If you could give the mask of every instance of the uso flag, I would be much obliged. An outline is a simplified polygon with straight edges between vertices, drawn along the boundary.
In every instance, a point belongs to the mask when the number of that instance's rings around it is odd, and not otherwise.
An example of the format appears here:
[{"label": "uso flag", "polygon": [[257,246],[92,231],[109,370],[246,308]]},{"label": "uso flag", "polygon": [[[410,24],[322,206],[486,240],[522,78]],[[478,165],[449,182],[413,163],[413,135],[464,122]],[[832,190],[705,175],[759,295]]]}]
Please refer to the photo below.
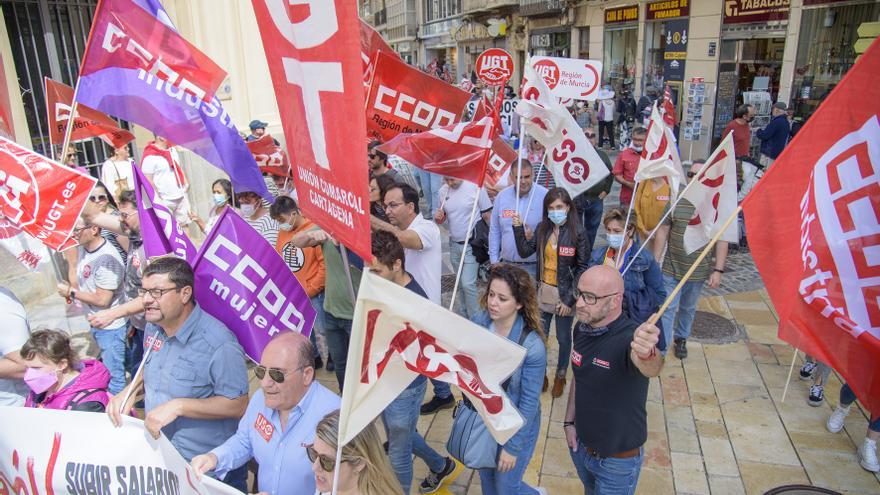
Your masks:
[{"label": "uso flag", "polygon": [[231,119],[217,98],[212,96],[225,75],[210,59],[177,34],[158,0],[102,0],[99,4],[83,59],[76,95],[77,102],[139,125],[192,151],[229,175],[235,191],[253,191],[267,198],[271,198],[256,163]]},{"label": "uso flag", "polygon": [[875,80],[880,71],[880,42],[875,41],[817,110],[743,202],[751,251],[779,317],[779,337],[833,367],[845,378],[867,409],[876,414],[880,409],[880,276],[880,89]]}]

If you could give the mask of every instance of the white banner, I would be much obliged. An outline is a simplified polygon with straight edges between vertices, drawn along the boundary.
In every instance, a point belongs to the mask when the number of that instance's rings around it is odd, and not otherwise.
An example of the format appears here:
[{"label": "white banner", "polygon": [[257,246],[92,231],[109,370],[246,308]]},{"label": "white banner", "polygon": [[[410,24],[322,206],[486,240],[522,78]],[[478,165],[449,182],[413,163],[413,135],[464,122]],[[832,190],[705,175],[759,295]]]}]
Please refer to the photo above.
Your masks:
[{"label": "white banner", "polygon": [[561,99],[572,98],[570,99],[592,101],[596,100],[602,72],[602,65],[600,61],[556,57],[536,56],[531,58],[536,72],[545,80],[553,95]]},{"label": "white banner", "polygon": [[0,482],[5,494],[14,492],[20,495],[50,495],[57,494],[92,495],[241,495],[239,491],[206,476],[197,481],[193,471],[164,435],[155,441],[148,433],[140,420],[126,417],[122,428],[114,428],[106,414],[0,406]]}]

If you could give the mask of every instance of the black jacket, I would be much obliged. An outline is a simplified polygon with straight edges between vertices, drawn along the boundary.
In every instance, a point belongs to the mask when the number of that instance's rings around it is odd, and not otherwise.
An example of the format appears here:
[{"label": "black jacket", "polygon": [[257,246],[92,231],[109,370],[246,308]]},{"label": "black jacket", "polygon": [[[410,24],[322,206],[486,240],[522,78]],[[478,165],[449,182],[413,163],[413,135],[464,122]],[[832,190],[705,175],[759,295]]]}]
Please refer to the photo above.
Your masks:
[{"label": "black jacket", "polygon": [[[568,225],[560,226],[557,244],[557,286],[560,298],[563,303],[573,309],[576,301],[573,291],[579,277],[588,267],[591,253],[588,244],[587,236],[583,226],[577,221],[577,239],[571,239],[571,231]],[[524,258],[530,256],[537,251],[537,279],[540,283],[542,277],[544,247],[553,228],[546,229],[540,239],[536,231],[531,240],[526,239],[524,226],[514,227],[514,233],[517,249],[520,256]],[[539,223],[537,231],[541,231]]]}]

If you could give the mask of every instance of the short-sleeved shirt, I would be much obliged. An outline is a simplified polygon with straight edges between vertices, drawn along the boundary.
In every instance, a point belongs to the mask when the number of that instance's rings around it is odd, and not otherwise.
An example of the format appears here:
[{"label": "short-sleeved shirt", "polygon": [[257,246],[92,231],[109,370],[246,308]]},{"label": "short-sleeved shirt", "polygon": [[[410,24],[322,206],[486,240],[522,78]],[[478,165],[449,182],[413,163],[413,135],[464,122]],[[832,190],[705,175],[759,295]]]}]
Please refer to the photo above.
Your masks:
[{"label": "short-sleeved shirt", "polygon": [[[179,330],[170,338],[157,324],[148,323],[145,333],[145,359],[144,369],[145,409],[147,413],[159,406],[177,398],[205,399],[218,396],[234,399],[248,394],[248,381],[243,350],[230,330],[222,323],[196,306]],[[220,445],[237,431],[238,418],[212,419],[199,419],[180,417],[161,429],[182,456],[189,461],[196,455],[210,451]]]},{"label": "short-sleeved shirt", "polygon": [[[138,291],[142,286],[142,277],[147,261],[142,239],[132,237],[130,239],[128,260],[126,261],[124,279],[124,291],[127,302],[139,297]],[[130,324],[138,329],[143,330],[146,325],[145,314],[142,312],[130,316],[129,319]]]},{"label": "short-sleeved shirt", "polygon": [[[118,252],[108,241],[104,240],[98,248],[90,252],[82,246],[78,247],[79,253],[77,267],[77,278],[80,292],[96,293],[98,288],[107,290],[113,293],[109,307],[114,307],[123,302],[125,296],[123,284],[124,274],[124,266],[123,261]],[[127,319],[123,317],[113,321],[106,328],[118,328],[126,324]],[[106,308],[82,303],[89,315]]]},{"label": "short-sleeved shirt", "polygon": [[[685,231],[689,222],[695,216],[695,208],[692,203],[685,198],[681,198],[672,212],[664,223],[670,227],[667,250],[662,269],[663,273],[681,281],[681,279],[700,255],[700,249],[688,255],[683,245]],[[706,256],[697,267],[689,279],[691,281],[706,281],[712,273],[711,256]],[[669,203],[664,210],[664,216],[669,208]]]},{"label": "short-sleeved shirt", "polygon": [[[630,181],[634,181],[635,175],[638,169],[640,159],[640,155],[633,148],[629,147],[620,152],[612,170],[612,175],[621,175],[623,179]],[[629,204],[631,200],[633,192],[632,188],[622,185],[620,195],[620,200],[621,204]]]},{"label": "short-sleeved shirt", "polygon": [[242,216],[242,218],[258,232],[262,237],[268,241],[273,248],[277,245],[278,233],[280,225],[276,220],[272,219],[267,209],[264,215],[260,216],[255,221],[250,218]]},{"label": "short-sleeved shirt", "polygon": [[430,301],[440,304],[441,298],[442,249],[440,232],[437,224],[417,214],[406,230],[411,230],[417,233],[422,243],[422,249],[418,250],[405,248],[405,268],[425,291]]},{"label": "short-sleeved shirt", "polygon": [[[157,155],[151,155],[144,158],[141,164],[142,171],[146,175],[152,175],[152,181],[159,197],[164,200],[176,200],[182,198],[185,194],[185,189],[178,184],[177,179],[171,165],[163,156]],[[170,151],[173,160],[180,164],[179,155],[175,149],[171,147]]]},{"label": "short-sleeved shirt", "polygon": [[722,139],[727,136],[730,132],[733,132],[733,139],[735,155],[736,157],[747,156],[750,154],[750,142],[751,132],[749,124],[747,122],[741,124],[735,119],[728,123],[722,135]]},{"label": "short-sleeved shirt", "polygon": [[[0,330],[0,357],[19,351],[27,341],[30,335],[30,331],[24,306],[11,291],[5,288],[0,288],[0,318],[3,322],[2,330]],[[21,379],[0,379],[0,406],[22,406],[30,390]]]},{"label": "short-sleeved shirt", "polygon": [[595,450],[603,457],[637,448],[644,444],[647,438],[647,422],[646,403],[649,381],[638,369],[630,358],[630,347],[637,324],[623,315],[609,324],[606,331],[600,335],[593,335],[587,332],[583,323],[578,323],[574,328],[571,360],[575,384],[575,426],[579,441],[585,446]]},{"label": "short-sleeved shirt", "polygon": [[474,224],[479,218],[479,214],[492,208],[492,203],[485,190],[472,183],[463,181],[460,186],[454,189],[445,184],[440,188],[439,193],[440,200],[446,213],[451,240],[459,243],[464,242],[467,232],[474,199],[478,195],[478,204]]},{"label": "short-sleeved shirt", "polygon": [[124,190],[134,190],[134,184],[133,171],[132,167],[133,163],[131,159],[118,161],[111,158],[105,161],[102,166],[101,173],[101,180],[104,184],[115,197]]},{"label": "short-sleeved shirt", "polygon": [[[344,264],[349,262],[343,259],[340,253],[340,249],[328,239],[322,245],[325,266],[324,311],[334,317],[339,319],[352,320],[354,305],[350,294]],[[357,288],[360,283],[361,271],[349,265],[353,287]]]}]

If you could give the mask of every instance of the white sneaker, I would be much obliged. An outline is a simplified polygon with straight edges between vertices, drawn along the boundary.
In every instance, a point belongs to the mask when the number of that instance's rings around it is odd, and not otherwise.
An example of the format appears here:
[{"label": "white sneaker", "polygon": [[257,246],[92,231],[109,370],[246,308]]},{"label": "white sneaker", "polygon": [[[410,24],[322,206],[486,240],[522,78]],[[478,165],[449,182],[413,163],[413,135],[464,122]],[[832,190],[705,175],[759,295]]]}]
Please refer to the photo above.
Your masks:
[{"label": "white sneaker", "polygon": [[844,425],[845,419],[848,415],[850,411],[850,406],[843,407],[838,405],[829,418],[826,425],[829,432],[836,433],[841,431]]},{"label": "white sneaker", "polygon": [[866,438],[859,450],[859,456],[860,464],[865,470],[876,473],[880,471],[880,462],[878,462],[877,453],[877,442]]},{"label": "white sneaker", "polygon": [[536,487],[535,489],[537,490],[540,495],[548,495],[546,488],[540,487]]}]

